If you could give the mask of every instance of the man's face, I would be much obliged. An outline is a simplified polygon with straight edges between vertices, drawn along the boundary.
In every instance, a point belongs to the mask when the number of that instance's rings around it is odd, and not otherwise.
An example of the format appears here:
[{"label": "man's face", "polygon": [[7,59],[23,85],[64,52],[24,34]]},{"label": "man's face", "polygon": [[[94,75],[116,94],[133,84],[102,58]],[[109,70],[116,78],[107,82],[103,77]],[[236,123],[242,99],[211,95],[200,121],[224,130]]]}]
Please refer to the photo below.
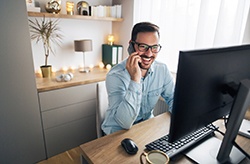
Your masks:
[{"label": "man's face", "polygon": [[[139,63],[140,67],[143,69],[149,69],[151,65],[157,56],[157,51],[156,53],[154,49],[155,45],[157,47],[159,43],[159,37],[157,33],[158,32],[141,32],[137,34],[137,39],[134,41],[136,42],[134,45],[135,50],[137,51],[141,58],[141,63]],[[154,47],[150,48],[146,47],[149,46],[154,46]]]}]

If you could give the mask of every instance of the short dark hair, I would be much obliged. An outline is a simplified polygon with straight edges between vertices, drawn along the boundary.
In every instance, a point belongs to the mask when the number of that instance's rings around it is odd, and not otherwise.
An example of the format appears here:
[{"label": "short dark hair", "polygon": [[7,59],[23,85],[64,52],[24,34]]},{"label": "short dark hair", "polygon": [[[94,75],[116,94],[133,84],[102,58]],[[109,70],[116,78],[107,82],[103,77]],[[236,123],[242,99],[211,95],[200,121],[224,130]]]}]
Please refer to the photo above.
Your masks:
[{"label": "short dark hair", "polygon": [[152,23],[148,22],[141,22],[136,24],[135,24],[132,30],[131,36],[131,40],[134,41],[136,41],[137,35],[138,33],[143,32],[157,32],[159,37],[160,37],[159,28],[158,26]]}]

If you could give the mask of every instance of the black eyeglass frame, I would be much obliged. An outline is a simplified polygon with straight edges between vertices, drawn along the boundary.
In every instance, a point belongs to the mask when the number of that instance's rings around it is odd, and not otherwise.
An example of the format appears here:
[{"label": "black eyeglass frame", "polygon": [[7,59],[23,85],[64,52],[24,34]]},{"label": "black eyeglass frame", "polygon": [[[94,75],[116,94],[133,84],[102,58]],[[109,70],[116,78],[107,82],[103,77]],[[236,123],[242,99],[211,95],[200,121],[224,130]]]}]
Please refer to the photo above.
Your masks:
[{"label": "black eyeglass frame", "polygon": [[[156,44],[151,46],[144,43],[139,43],[135,41],[131,41],[131,43],[139,45],[138,46],[138,48],[140,52],[147,52],[149,49],[150,47],[151,51],[151,52],[156,53],[157,53],[161,50],[162,46],[160,44]],[[144,45],[147,46],[146,50],[142,50],[140,49],[140,45]],[[155,46],[158,46],[159,48],[159,50],[158,51],[154,51],[152,48]]]}]

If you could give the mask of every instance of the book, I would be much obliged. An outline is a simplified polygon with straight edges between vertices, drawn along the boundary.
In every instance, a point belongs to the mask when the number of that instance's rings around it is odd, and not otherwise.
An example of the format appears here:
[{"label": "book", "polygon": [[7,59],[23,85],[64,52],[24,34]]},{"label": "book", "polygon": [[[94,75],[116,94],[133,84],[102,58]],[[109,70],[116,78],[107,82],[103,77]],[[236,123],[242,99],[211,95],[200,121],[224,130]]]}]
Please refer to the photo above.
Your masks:
[{"label": "book", "polygon": [[122,16],[122,5],[107,6],[99,5],[97,6],[90,6],[89,9],[91,14],[89,15],[96,17],[94,16],[99,17],[106,17],[121,18]]},{"label": "book", "polygon": [[32,12],[40,12],[41,10],[41,8],[39,7],[35,7],[27,6],[27,11]]},{"label": "book", "polygon": [[102,61],[105,66],[109,64],[112,66],[113,66],[117,64],[122,61],[122,55],[123,49],[122,45],[113,45],[103,44],[102,47]]}]

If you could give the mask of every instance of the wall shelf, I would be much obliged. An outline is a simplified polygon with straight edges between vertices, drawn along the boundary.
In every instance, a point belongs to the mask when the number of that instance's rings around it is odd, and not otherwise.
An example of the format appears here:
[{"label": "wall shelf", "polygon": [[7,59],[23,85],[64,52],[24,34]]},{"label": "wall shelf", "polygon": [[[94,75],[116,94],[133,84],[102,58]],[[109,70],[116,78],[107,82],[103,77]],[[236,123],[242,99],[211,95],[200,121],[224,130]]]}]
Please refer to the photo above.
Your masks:
[{"label": "wall shelf", "polygon": [[42,12],[28,12],[28,16],[33,17],[43,17],[43,16],[51,18],[61,18],[74,19],[91,20],[109,21],[123,21],[123,19],[121,18],[105,17],[95,17],[91,16],[75,15],[59,14],[46,13]]}]

